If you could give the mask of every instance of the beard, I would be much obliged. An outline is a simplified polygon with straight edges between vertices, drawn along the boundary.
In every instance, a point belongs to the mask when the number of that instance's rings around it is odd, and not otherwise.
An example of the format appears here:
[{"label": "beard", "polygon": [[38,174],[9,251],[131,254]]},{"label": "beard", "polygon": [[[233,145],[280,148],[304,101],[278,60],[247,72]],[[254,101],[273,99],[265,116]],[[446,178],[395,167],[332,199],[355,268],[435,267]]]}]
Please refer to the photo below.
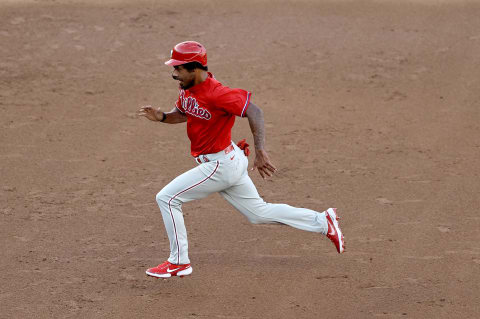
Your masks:
[{"label": "beard", "polygon": [[184,90],[186,90],[192,87],[193,87],[194,81],[192,80],[193,81],[185,82],[179,82],[179,87]]},{"label": "beard", "polygon": [[179,83],[179,88],[186,90],[192,87],[194,83],[194,79],[192,79],[189,81],[183,81],[181,80],[177,77],[172,76],[173,79],[178,81]]}]

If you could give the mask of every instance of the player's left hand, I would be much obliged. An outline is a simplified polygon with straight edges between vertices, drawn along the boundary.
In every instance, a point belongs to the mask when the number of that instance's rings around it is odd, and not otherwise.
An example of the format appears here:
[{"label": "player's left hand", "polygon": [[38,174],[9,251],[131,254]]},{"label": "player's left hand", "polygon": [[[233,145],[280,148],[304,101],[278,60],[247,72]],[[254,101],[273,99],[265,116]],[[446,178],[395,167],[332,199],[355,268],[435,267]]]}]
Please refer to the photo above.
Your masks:
[{"label": "player's left hand", "polygon": [[256,152],[255,160],[254,161],[254,165],[251,170],[253,171],[253,170],[257,169],[262,178],[264,179],[268,176],[269,177],[271,177],[276,170],[277,170],[275,166],[272,164],[266,151],[262,149],[257,149]]}]

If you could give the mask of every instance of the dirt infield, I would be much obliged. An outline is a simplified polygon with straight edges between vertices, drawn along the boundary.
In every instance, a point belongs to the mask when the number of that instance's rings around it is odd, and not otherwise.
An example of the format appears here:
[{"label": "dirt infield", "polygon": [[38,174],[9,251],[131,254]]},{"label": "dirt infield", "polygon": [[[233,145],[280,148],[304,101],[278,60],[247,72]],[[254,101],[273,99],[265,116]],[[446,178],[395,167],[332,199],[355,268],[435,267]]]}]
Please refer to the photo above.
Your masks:
[{"label": "dirt infield", "polygon": [[[390,1],[145,1],[0,1],[0,301],[0,318],[478,318],[480,311],[480,5],[479,1],[405,1],[400,5]],[[207,46],[210,69],[223,84],[253,91],[253,101],[265,111],[268,151],[280,172],[266,182],[255,173],[251,175],[265,200],[320,210],[338,206],[348,251],[340,256],[327,238],[283,226],[253,226],[217,195],[184,206],[194,275],[158,281],[145,275],[145,269],[164,261],[168,255],[168,241],[154,195],[175,176],[196,165],[190,156],[185,125],[162,125],[135,117],[136,108],[147,103],[171,109],[179,91],[165,62],[173,45],[184,40],[196,40]],[[236,140],[246,137],[252,143],[247,120],[238,119],[233,134]]]}]

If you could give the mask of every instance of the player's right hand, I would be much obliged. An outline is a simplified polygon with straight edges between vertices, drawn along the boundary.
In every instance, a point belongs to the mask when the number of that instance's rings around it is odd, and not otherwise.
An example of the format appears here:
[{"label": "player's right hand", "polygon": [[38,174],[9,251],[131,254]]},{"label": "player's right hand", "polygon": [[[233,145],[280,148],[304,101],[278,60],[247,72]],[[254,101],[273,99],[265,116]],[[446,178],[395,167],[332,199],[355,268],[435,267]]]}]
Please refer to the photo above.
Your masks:
[{"label": "player's right hand", "polygon": [[137,112],[137,115],[140,116],[146,117],[148,119],[152,121],[161,121],[162,117],[162,113],[164,113],[159,109],[161,108],[156,109],[151,106],[151,105],[141,107]]}]

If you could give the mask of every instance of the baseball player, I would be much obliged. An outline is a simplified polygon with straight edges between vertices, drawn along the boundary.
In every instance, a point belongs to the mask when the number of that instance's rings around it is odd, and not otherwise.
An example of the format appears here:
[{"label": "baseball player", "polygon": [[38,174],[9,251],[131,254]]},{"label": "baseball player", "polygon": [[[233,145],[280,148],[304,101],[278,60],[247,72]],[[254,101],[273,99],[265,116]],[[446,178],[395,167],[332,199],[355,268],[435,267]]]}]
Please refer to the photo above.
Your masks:
[{"label": "baseball player", "polygon": [[325,234],[334,244],[339,254],[345,250],[343,235],[338,223],[335,207],[322,212],[280,204],[267,203],[261,198],[248,174],[248,160],[246,155],[249,151],[244,142],[240,144],[243,149],[231,141],[231,130],[237,117],[247,117],[254,138],[255,156],[252,170],[257,169],[262,178],[270,177],[276,170],[265,149],[265,130],[262,110],[251,101],[252,93],[241,89],[233,89],[223,85],[208,71],[206,48],[198,42],[186,41],[176,45],[171,52],[171,59],[164,63],[173,67],[172,78],[179,82],[179,96],[174,108],[169,112],[150,106],[141,107],[137,114],[153,121],[172,124],[187,122],[187,134],[191,142],[191,153],[197,166],[175,178],[155,196],[161,212],[170,243],[170,255],[167,261],[146,271],[147,275],[162,278],[177,276],[181,277],[192,274],[192,268],[189,257],[187,235],[182,212],[182,205],[190,201],[204,198],[210,194],[218,192],[252,223],[281,223],[303,230]]}]

